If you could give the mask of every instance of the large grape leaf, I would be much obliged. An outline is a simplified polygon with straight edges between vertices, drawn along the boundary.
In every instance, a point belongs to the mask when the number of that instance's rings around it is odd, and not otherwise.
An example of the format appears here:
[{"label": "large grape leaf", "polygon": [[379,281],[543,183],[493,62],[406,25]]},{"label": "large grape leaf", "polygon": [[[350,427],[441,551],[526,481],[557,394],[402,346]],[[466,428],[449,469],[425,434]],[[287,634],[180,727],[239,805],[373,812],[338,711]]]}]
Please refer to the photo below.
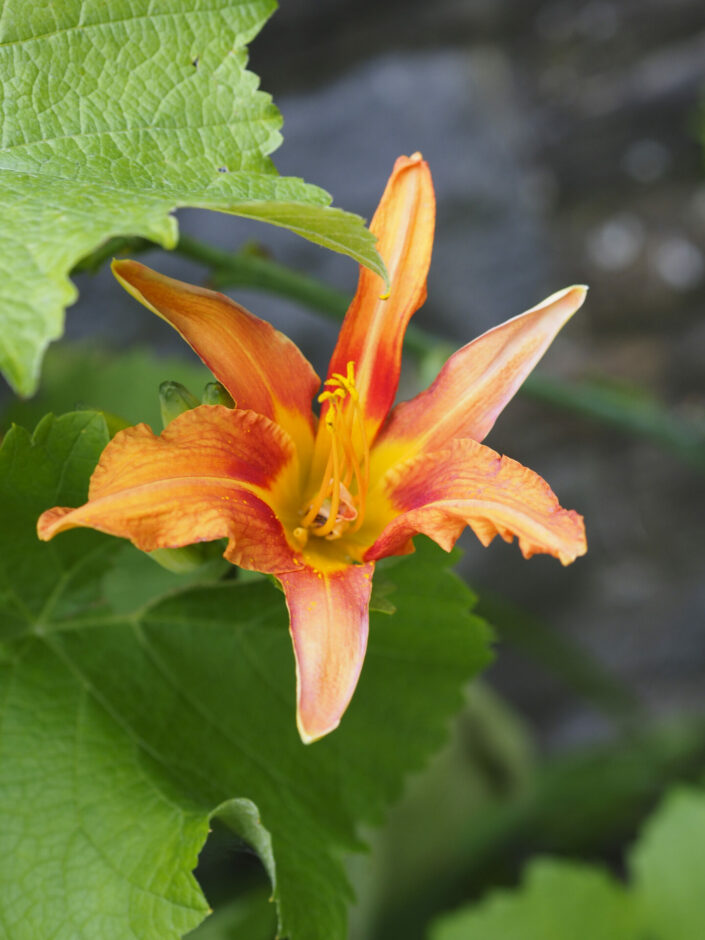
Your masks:
[{"label": "large grape leaf", "polygon": [[497,892],[479,905],[464,909],[439,921],[431,935],[433,940],[642,940],[637,933],[633,909],[624,890],[604,872],[596,868],[569,862],[537,859],[528,867],[520,892]]},{"label": "large grape leaf", "polygon": [[635,876],[635,890],[639,905],[645,935],[660,940],[693,940],[703,934],[705,922],[705,792],[679,787],[670,793],[657,813],[648,821],[631,858],[631,866]]},{"label": "large grape leaf", "polygon": [[529,865],[520,890],[495,892],[479,904],[466,907],[437,921],[431,931],[431,940],[694,940],[702,935],[705,922],[705,897],[703,893],[703,872],[705,868],[705,795],[703,791],[679,787],[670,793],[647,823],[629,857],[630,886],[621,885],[611,874],[595,867],[559,860],[537,859]]},{"label": "large grape leaf", "polygon": [[188,940],[272,940],[276,935],[276,921],[272,907],[268,902],[268,895],[258,889],[236,899],[219,909],[199,927],[188,935]]},{"label": "large grape leaf", "polygon": [[397,612],[373,614],[370,647],[359,689],[338,731],[308,748],[297,737],[294,719],[294,668],[283,596],[265,579],[253,582],[223,581],[170,590],[160,598],[131,603],[131,578],[116,577],[125,544],[93,532],[74,530],[44,545],[33,536],[37,513],[55,503],[76,504],[84,498],[88,475],[108,437],[101,414],[81,412],[42,421],[32,437],[19,427],[9,431],[0,453],[0,936],[5,940],[174,940],[201,921],[208,907],[191,873],[214,815],[256,848],[272,879],[282,935],[297,940],[344,940],[347,903],[352,895],[340,859],[346,850],[359,849],[358,823],[379,821],[386,804],[398,795],[405,772],[420,766],[444,738],[446,723],[462,701],[461,685],[488,661],[487,630],[469,611],[473,598],[465,586],[447,570],[448,556],[423,542],[416,555],[380,566],[380,576]]},{"label": "large grape leaf", "polygon": [[77,298],[68,273],[75,263],[109,237],[121,234],[141,235],[173,248],[178,230],[171,212],[179,206],[206,207],[284,226],[315,242],[345,253],[382,274],[383,266],[361,218],[329,207],[329,194],[298,179],[278,177],[268,156],[280,143],[281,116],[268,95],[258,90],[258,78],[246,70],[246,46],[276,7],[275,0],[66,0],[57,3],[29,3],[24,0],[0,0],[0,201],[3,223],[0,233],[0,369],[20,394],[35,390],[41,356],[48,343],[62,333],[64,308]]}]

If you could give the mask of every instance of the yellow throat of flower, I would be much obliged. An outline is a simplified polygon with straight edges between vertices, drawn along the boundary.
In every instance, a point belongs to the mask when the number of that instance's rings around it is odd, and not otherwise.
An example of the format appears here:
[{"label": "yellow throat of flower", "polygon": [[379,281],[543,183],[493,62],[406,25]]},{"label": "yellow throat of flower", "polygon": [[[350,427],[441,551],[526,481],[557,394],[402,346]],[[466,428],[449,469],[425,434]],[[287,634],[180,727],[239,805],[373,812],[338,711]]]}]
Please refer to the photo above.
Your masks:
[{"label": "yellow throat of flower", "polygon": [[348,362],[346,376],[336,372],[324,383],[327,388],[317,399],[325,408],[324,423],[330,439],[330,447],[326,464],[318,490],[304,509],[300,525],[294,532],[295,537],[304,545],[310,535],[332,540],[357,531],[363,523],[369,478],[369,449],[363,415],[355,382],[354,363]]}]

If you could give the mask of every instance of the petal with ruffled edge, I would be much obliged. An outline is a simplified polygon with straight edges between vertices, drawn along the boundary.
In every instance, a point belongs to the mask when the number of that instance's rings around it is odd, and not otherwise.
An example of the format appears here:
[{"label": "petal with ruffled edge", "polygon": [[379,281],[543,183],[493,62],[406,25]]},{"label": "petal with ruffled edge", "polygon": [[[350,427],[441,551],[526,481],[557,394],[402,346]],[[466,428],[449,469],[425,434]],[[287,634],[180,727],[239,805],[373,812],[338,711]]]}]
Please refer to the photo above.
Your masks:
[{"label": "petal with ruffled edge", "polygon": [[496,419],[543,355],[559,330],[584,302],[587,290],[585,286],[574,286],[556,293],[526,312],[488,331],[452,355],[429,388],[412,399],[396,406],[377,440],[375,458],[380,467],[388,468],[400,460],[418,454],[440,450],[452,439],[465,437],[481,442],[491,429]]},{"label": "petal with ruffled edge", "polygon": [[431,257],[435,220],[435,198],[429,168],[419,153],[409,157],[400,157],[396,163],[370,227],[378,239],[377,247],[387,267],[391,285],[386,295],[383,279],[362,267],[357,291],[345,318],[329,367],[328,377],[335,373],[345,374],[348,361],[355,362],[356,384],[366,421],[368,441],[372,441],[379,426],[385,418],[395,398],[399,379],[403,338],[409,319],[426,299],[426,279]]},{"label": "petal with ruffled edge", "polygon": [[533,471],[477,442],[470,440],[455,440],[446,450],[417,457],[392,469],[383,482],[387,499],[377,499],[378,525],[385,510],[390,520],[374,543],[365,553],[365,560],[374,560],[408,550],[410,537],[419,533],[426,534],[446,550],[450,550],[467,524],[486,547],[497,534],[510,543],[515,535],[523,555],[528,558],[537,553],[552,554],[566,566],[587,551],[582,517],[575,512],[562,509],[548,484]]},{"label": "petal with ruffled edge", "polygon": [[296,549],[288,542],[284,522],[295,524],[296,495],[299,488],[296,452],[289,436],[277,425],[257,413],[203,405],[178,417],[157,437],[144,423],[118,433],[105,449],[91,479],[88,503],[76,509],[58,507],[44,512],[38,522],[38,536],[44,540],[79,525],[131,540],[142,551],[176,547],[225,537],[229,540],[224,556],[234,564],[259,571],[276,572],[293,569],[302,564]]},{"label": "petal with ruffled edge", "polygon": [[228,390],[239,408],[253,410],[275,421],[290,434],[300,449],[311,445],[315,421],[310,407],[321,381],[308,361],[293,342],[266,322],[256,317],[224,295],[165,276],[135,261],[122,260],[113,262],[112,269],[117,279],[127,291],[146,307],[171,324],[191,346],[215,376]]},{"label": "petal with ruffled edge", "polygon": [[308,566],[295,572],[278,575],[284,590],[290,615],[290,627],[296,659],[297,681],[297,723],[302,740],[307,743],[317,740],[336,728],[350,701],[358,681],[366,651],[369,616],[369,604],[374,564],[368,563],[363,565],[349,565],[336,571],[321,571]]}]

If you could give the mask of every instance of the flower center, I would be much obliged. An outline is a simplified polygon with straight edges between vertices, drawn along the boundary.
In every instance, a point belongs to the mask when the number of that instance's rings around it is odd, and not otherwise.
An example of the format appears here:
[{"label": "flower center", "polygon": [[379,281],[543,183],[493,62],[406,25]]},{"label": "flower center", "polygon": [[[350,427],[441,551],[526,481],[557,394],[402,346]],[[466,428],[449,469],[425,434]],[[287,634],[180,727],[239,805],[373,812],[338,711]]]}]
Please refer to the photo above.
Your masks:
[{"label": "flower center", "polygon": [[325,383],[326,389],[317,400],[325,406],[324,423],[330,438],[330,450],[319,488],[310,503],[305,507],[301,525],[294,533],[304,542],[310,533],[330,540],[340,538],[345,532],[352,533],[358,530],[363,522],[369,475],[369,451],[363,415],[355,382],[354,363],[348,362],[346,376],[336,372]]}]

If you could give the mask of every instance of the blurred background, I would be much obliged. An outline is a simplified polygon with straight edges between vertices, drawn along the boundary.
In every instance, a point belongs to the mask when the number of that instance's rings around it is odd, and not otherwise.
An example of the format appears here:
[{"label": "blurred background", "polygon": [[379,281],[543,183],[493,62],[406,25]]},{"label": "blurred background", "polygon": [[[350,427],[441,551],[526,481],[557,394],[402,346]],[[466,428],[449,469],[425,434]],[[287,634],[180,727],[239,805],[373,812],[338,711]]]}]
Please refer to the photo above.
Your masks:
[{"label": "blurred background", "polygon": [[[473,688],[448,750],[412,785],[386,829],[369,836],[374,850],[350,867],[359,898],[352,929],[354,939],[423,937],[430,918],[497,885],[515,883],[525,860],[540,851],[599,859],[619,872],[624,849],[664,790],[674,780],[702,778],[705,767],[705,544],[705,179],[704,168],[705,8],[700,0],[542,0],[355,0],[287,0],[251,48],[251,65],[283,113],[285,142],[274,158],[281,174],[298,175],[331,191],[336,204],[370,218],[397,155],[420,150],[431,166],[438,197],[437,231],[427,302],[413,322],[456,347],[573,282],[590,284],[589,300],[541,362],[539,377],[507,408],[486,443],[540,472],[562,501],[586,517],[590,553],[567,570],[541,556],[525,563],[515,546],[466,541],[461,569],[497,633],[497,656],[484,685]],[[161,355],[184,354],[179,338],[115,287],[104,270],[77,275],[81,299],[68,313],[67,340],[51,352],[55,360],[75,341],[116,348],[150,345]],[[181,232],[229,251],[262,254],[351,295],[358,275],[352,263],[283,232],[224,216],[188,210],[180,214]],[[323,372],[338,326],[291,300],[241,286],[229,293],[294,338]],[[203,859],[202,878],[217,910],[240,887],[259,884],[258,863],[228,837],[216,834]],[[272,937],[266,902],[250,907],[240,898],[226,921],[201,929],[199,937]],[[227,278],[182,255],[153,251],[141,260],[186,280],[225,283]],[[428,354],[407,356],[402,397],[415,393],[441,363],[431,346]]]}]

